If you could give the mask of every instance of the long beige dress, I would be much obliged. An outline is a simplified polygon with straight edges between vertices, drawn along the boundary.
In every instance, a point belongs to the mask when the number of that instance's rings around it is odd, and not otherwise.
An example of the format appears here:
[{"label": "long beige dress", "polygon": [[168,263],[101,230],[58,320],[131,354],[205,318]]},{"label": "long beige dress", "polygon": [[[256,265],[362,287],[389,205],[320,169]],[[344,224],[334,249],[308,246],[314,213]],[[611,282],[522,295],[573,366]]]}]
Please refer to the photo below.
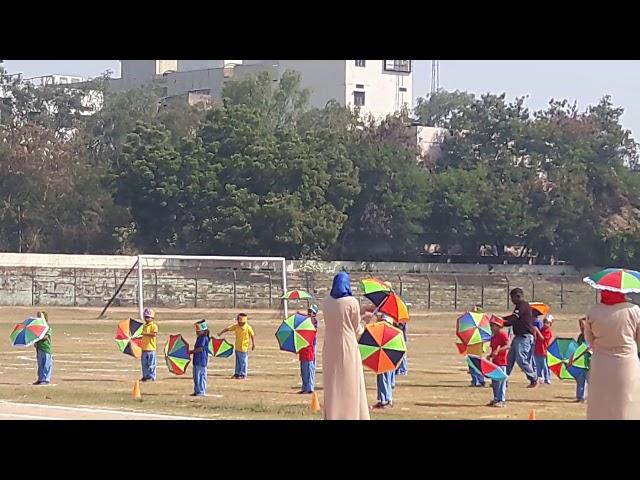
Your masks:
[{"label": "long beige dress", "polygon": [[328,420],[370,420],[366,393],[362,361],[358,347],[357,340],[364,328],[360,322],[360,310],[358,302],[353,296],[336,299],[328,297],[323,301],[322,309],[325,326],[322,360],[324,400],[324,418]]},{"label": "long beige dress", "polygon": [[598,304],[594,306],[589,313],[585,327],[585,339],[591,344],[593,353],[589,375],[587,406],[587,420],[633,420],[640,419],[640,361],[637,356],[638,352],[637,343],[640,339],[640,308],[630,303],[620,303],[613,305]]}]

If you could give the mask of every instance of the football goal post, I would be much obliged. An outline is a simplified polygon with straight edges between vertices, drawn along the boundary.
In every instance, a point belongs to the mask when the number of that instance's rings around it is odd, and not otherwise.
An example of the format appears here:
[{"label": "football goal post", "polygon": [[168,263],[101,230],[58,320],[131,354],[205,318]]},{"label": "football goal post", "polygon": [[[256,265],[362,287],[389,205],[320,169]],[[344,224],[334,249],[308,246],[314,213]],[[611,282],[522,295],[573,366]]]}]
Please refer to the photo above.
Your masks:
[{"label": "football goal post", "polygon": [[185,307],[196,308],[279,308],[283,305],[285,317],[289,314],[286,300],[280,298],[287,289],[287,266],[285,257],[211,256],[173,255],[138,255],[136,264],[137,270],[136,294],[140,318],[142,318],[145,306],[177,308]]}]

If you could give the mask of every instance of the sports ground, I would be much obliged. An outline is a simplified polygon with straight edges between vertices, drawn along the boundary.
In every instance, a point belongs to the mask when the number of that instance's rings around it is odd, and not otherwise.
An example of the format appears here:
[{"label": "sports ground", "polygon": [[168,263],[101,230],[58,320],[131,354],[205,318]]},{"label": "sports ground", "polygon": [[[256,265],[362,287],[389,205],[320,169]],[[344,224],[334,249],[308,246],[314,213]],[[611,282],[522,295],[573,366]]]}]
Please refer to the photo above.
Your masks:
[{"label": "sports ground", "polygon": [[[300,387],[299,364],[297,356],[279,350],[274,334],[282,318],[276,311],[248,311],[249,321],[256,333],[256,349],[249,357],[249,379],[232,380],[234,358],[210,358],[208,373],[208,397],[190,398],[193,388],[190,366],[185,376],[173,376],[165,366],[162,351],[169,335],[179,333],[192,343],[195,338],[193,322],[206,317],[213,335],[229,324],[236,311],[208,310],[157,310],[157,320],[160,330],[158,342],[158,382],[141,384],[142,400],[132,399],[133,384],[141,375],[139,361],[118,351],[114,339],[117,321],[137,315],[136,309],[113,308],[100,320],[96,320],[100,308],[46,308],[53,330],[53,369],[52,384],[48,386],[33,386],[36,377],[35,348],[21,349],[10,346],[9,334],[14,325],[36,312],[33,307],[0,307],[0,419],[132,419],[321,419],[321,413],[309,411],[310,396],[297,394]],[[507,407],[500,409],[484,406],[492,397],[490,388],[471,388],[464,358],[458,354],[455,345],[455,319],[460,313],[413,313],[408,325],[409,375],[397,377],[393,408],[372,412],[372,419],[526,419],[533,408],[538,419],[585,419],[585,405],[575,403],[575,383],[553,379],[552,385],[542,385],[535,389],[525,389],[528,382],[517,366],[510,380]],[[555,313],[554,335],[576,337],[577,316]],[[319,354],[317,380],[317,392],[322,405],[322,314],[320,314]],[[369,405],[376,402],[375,374],[364,369]]]}]

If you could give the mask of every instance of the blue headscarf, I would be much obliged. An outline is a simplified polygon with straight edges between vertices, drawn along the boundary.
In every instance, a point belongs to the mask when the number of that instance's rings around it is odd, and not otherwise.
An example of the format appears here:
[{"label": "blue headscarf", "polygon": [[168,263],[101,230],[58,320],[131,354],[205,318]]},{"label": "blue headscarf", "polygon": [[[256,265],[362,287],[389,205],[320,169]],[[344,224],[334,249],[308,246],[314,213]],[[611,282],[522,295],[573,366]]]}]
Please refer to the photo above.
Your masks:
[{"label": "blue headscarf", "polygon": [[332,288],[330,293],[331,297],[336,299],[348,296],[352,296],[352,293],[350,285],[350,278],[347,272],[342,271],[337,274],[334,278]]}]

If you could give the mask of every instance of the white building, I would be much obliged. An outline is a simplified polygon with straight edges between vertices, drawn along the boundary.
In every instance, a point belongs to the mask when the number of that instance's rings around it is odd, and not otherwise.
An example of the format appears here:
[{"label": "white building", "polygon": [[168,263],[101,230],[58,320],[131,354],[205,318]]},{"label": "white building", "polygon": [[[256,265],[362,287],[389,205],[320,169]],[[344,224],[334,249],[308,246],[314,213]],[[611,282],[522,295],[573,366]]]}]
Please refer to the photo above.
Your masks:
[{"label": "white building", "polygon": [[303,87],[310,90],[310,102],[312,107],[322,108],[332,99],[345,106],[359,107],[362,114],[370,114],[379,118],[398,111],[405,107],[411,109],[413,97],[412,86],[412,75],[413,65],[412,60],[135,60],[122,60],[122,78],[111,81],[114,91],[122,91],[141,86],[155,80],[161,86],[162,97],[171,97],[194,93],[202,95],[208,94],[215,100],[220,100],[224,82],[266,70],[271,72],[276,81],[285,70],[294,70],[301,74]]}]

